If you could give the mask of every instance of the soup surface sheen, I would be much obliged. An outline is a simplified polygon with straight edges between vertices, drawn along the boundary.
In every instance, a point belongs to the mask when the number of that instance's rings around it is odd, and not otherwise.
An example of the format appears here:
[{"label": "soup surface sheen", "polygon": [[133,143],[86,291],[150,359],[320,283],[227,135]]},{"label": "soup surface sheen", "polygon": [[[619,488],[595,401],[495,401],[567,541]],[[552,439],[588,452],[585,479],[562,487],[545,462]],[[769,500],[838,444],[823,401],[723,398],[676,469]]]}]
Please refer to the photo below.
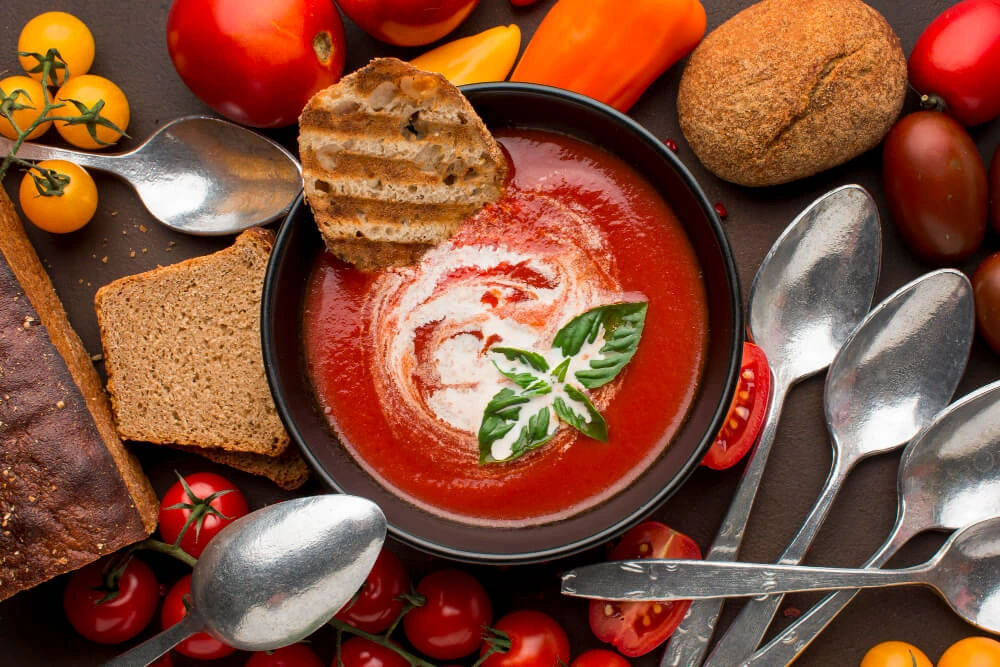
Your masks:
[{"label": "soup surface sheen", "polygon": [[[707,298],[695,255],[681,225],[659,194],[631,168],[603,150],[559,134],[530,130],[500,130],[494,133],[509,155],[513,173],[505,197],[468,220],[451,240],[427,252],[419,265],[364,275],[324,252],[311,274],[302,327],[307,369],[331,428],[359,464],[383,484],[429,512],[479,524],[515,525],[555,520],[591,507],[621,490],[663,452],[684,420],[697,386],[707,343]],[[555,333],[574,317],[598,306],[633,301],[649,302],[638,352],[613,382],[587,393],[608,424],[608,442],[593,440],[562,424],[551,441],[513,461],[480,465],[477,434],[487,402],[502,388],[515,386],[498,372],[489,348],[499,345],[549,353]]]}]

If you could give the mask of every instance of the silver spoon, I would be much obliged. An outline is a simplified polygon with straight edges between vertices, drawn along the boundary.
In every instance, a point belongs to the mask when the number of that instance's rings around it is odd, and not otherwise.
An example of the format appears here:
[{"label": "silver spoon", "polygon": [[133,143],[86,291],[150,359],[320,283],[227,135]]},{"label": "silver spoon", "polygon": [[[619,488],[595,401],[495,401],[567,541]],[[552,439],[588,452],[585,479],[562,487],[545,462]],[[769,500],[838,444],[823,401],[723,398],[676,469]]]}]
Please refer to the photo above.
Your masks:
[{"label": "silver spoon", "polygon": [[[852,330],[868,312],[878,279],[881,249],[881,233],[877,207],[868,192],[854,184],[835,189],[815,201],[790,223],[766,255],[751,285],[748,302],[748,327],[753,340],[765,351],[772,376],[772,392],[767,418],[713,545],[705,555],[708,560],[735,561],[775,435],[785,395],[793,384],[826,368]],[[667,647],[659,667],[688,667],[701,663],[722,607],[721,599],[693,603]]]},{"label": "silver spoon", "polygon": [[[755,596],[764,593],[807,591],[923,584],[933,587],[964,620],[988,632],[1000,632],[1000,516],[973,524],[954,533],[934,556],[921,565],[895,570],[834,568],[775,564],[728,563],[694,560],[645,559],[618,562],[618,576],[634,577],[636,586],[645,587],[640,594],[622,595],[619,600],[676,600],[723,596]],[[580,568],[581,575],[588,568]]]},{"label": "silver spoon", "polygon": [[[962,397],[946,409],[906,447],[901,458],[898,481],[899,505],[895,525],[884,543],[862,567],[881,567],[913,536],[928,530],[953,530],[1000,515],[1000,380]],[[745,665],[785,665],[794,661],[816,637],[856,595],[857,590],[845,590],[827,596],[750,658]]]},{"label": "silver spoon", "polygon": [[[112,173],[129,183],[152,215],[166,226],[181,232],[197,235],[224,235],[271,222],[286,212],[302,188],[301,168],[294,156],[277,143],[244,127],[220,119],[207,117],[184,117],[164,125],[137,149],[121,154],[100,154],[62,149],[25,142],[16,155],[27,160],[62,159],[86,167]],[[0,137],[0,154],[8,154],[13,143]]]},{"label": "silver spoon", "polygon": [[[833,451],[830,472],[816,503],[777,562],[795,565],[805,556],[850,471],[864,458],[900,448],[948,404],[964,372],[975,329],[972,287],[967,278],[958,271],[946,269],[928,273],[900,288],[878,305],[849,337],[830,366],[825,387],[825,413]],[[731,667],[746,659],[757,647],[782,600],[781,594],[749,600],[710,654],[705,665]]]},{"label": "silver spoon", "polygon": [[354,496],[330,494],[288,500],[260,509],[231,523],[210,542],[194,567],[191,584],[191,609],[181,621],[108,663],[104,667],[132,667],[149,664],[190,635],[203,631],[240,650],[259,651],[282,647],[306,637],[328,621],[363,584],[378,555],[386,535],[386,518],[373,502]]}]

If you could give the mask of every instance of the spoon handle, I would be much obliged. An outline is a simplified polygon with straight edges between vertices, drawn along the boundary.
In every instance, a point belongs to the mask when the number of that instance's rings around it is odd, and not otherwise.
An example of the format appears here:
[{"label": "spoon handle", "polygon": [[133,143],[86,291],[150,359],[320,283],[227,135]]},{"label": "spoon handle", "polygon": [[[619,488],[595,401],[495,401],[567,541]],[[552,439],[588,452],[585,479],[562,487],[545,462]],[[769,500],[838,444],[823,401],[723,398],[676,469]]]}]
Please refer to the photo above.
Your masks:
[{"label": "spoon handle", "polygon": [[[119,156],[113,155],[103,155],[54,147],[28,142],[23,142],[16,155],[19,158],[32,161],[55,159],[66,160],[81,166],[117,174],[119,170]],[[0,138],[0,154],[7,155],[13,146],[13,142],[4,138]]]},{"label": "spoon handle", "polygon": [[205,624],[199,615],[192,610],[178,622],[103,665],[103,667],[143,667],[150,664],[181,642],[196,633],[205,629]]},{"label": "spoon handle", "polygon": [[[768,455],[775,438],[779,419],[788,386],[786,382],[779,381],[772,373],[772,392],[766,418],[757,444],[751,455],[714,542],[705,557],[708,561],[734,561],[738,554],[753,503],[762,478]],[[711,599],[693,602],[668,644],[660,663],[660,667],[688,667],[701,664],[722,609],[723,599]]]}]

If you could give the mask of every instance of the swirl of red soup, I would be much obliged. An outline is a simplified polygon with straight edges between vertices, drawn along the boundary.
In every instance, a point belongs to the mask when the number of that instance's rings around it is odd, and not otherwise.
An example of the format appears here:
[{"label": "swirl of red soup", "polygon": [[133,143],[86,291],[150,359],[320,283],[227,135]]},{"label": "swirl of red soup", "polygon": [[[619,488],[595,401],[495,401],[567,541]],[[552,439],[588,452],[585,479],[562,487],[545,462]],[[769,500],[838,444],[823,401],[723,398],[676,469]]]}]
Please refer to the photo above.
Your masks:
[{"label": "swirl of red soup", "polygon": [[[706,294],[695,254],[677,218],[655,189],[621,160],[594,146],[558,134],[532,130],[497,130],[496,136],[509,154],[513,174],[504,197],[469,219],[451,240],[427,252],[418,265],[363,275],[325,252],[311,274],[303,323],[307,367],[319,402],[336,436],[362,466],[393,492],[434,513],[477,524],[516,525],[552,521],[589,508],[623,489],[667,448],[693,401],[708,341]],[[551,440],[515,460],[481,464],[477,435],[491,397],[514,383],[499,372],[493,346],[515,347],[549,356],[556,333],[573,318],[599,305],[648,301],[644,329],[634,357],[609,384],[584,392],[607,422],[608,440],[602,443],[560,422]],[[600,340],[580,351],[581,357],[598,352]]]}]

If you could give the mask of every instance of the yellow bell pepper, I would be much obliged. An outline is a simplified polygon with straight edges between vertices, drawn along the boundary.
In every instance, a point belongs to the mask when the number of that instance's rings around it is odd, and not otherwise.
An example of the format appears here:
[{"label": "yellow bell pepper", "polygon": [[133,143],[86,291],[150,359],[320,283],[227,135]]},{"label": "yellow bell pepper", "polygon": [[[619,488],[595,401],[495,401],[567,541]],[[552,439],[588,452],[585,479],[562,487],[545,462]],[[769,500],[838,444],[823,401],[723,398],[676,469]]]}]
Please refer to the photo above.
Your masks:
[{"label": "yellow bell pepper", "polygon": [[513,67],[520,48],[521,34],[518,25],[498,26],[477,34],[446,43],[412,60],[412,65],[425,71],[442,73],[453,85],[461,85],[505,80]]}]

